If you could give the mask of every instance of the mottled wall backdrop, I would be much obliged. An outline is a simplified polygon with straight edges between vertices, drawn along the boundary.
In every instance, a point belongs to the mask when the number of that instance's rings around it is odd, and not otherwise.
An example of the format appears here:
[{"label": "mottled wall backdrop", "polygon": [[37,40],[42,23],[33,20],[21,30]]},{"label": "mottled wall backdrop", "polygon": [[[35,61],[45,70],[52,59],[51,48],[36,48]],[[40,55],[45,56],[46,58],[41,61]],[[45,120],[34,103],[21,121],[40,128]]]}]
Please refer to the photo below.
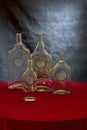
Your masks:
[{"label": "mottled wall backdrop", "polygon": [[70,65],[72,69],[72,81],[87,81],[87,0],[1,0],[0,3],[0,81],[7,81],[8,73],[8,65],[7,67],[8,59],[8,50],[14,46],[16,37],[15,36],[16,31],[17,32],[22,32],[23,36],[23,41],[25,45],[29,48],[31,52],[33,51],[37,43],[37,34],[40,33],[44,33],[45,37],[44,41],[46,47],[52,55],[53,59],[53,63],[55,64],[58,58],[58,52],[63,51],[65,52],[65,56],[67,61]]}]

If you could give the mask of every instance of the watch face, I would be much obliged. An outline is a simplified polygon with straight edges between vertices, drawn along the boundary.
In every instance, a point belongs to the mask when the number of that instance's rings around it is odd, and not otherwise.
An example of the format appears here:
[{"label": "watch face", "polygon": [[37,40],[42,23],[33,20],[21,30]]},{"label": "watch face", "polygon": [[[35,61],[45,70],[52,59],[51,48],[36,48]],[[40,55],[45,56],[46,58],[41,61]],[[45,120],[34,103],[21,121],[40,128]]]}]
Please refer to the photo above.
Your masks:
[{"label": "watch face", "polygon": [[60,70],[58,71],[57,71],[55,75],[57,80],[62,81],[66,80],[67,78],[67,72],[64,70]]},{"label": "watch face", "polygon": [[24,61],[22,58],[18,57],[19,58],[15,58],[14,61],[13,61],[16,68],[20,68],[22,65],[23,67]]},{"label": "watch face", "polygon": [[34,84],[35,80],[33,76],[33,75],[28,74],[30,75],[26,76],[25,81],[26,83],[30,85],[33,84]]},{"label": "watch face", "polygon": [[37,67],[39,69],[43,69],[46,65],[46,58],[43,56],[39,57],[41,56],[39,56],[35,57],[35,59],[34,63],[35,67]]}]

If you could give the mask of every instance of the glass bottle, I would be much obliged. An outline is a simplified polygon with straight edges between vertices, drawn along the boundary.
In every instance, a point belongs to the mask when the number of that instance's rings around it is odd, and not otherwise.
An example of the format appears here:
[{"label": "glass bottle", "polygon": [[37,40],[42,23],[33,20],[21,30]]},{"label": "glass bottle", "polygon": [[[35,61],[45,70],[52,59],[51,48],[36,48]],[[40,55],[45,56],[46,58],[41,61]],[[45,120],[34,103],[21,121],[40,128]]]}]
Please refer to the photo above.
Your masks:
[{"label": "glass bottle", "polygon": [[26,48],[22,41],[22,37],[21,33],[17,33],[16,36],[16,43],[13,48],[14,49],[9,50],[8,55],[8,88],[20,88],[22,85],[22,81],[21,83],[22,79],[22,76],[26,69],[28,65],[28,64],[27,62],[30,57],[30,50]]},{"label": "glass bottle", "polygon": [[51,82],[50,81],[52,74],[52,58],[51,56],[47,51],[44,46],[43,35],[44,34],[38,34],[38,42],[36,47],[34,51],[31,56],[33,63],[33,68],[37,75],[38,82],[37,83],[38,86],[37,91],[41,91],[41,92],[45,91],[49,91],[50,89],[51,88],[47,87],[47,82]]},{"label": "glass bottle", "polygon": [[53,93],[56,94],[70,94],[71,92],[71,68],[67,62],[65,61],[64,54],[65,53],[61,52],[59,54],[60,57],[57,63],[54,65],[53,70],[53,89],[54,89]]},{"label": "glass bottle", "polygon": [[37,80],[37,76],[33,69],[32,64],[32,60],[28,60],[28,63],[29,65],[27,69],[24,73],[22,78],[23,82],[23,88],[25,92],[28,92],[33,91],[31,92],[36,91],[36,87],[37,83],[36,85]]}]

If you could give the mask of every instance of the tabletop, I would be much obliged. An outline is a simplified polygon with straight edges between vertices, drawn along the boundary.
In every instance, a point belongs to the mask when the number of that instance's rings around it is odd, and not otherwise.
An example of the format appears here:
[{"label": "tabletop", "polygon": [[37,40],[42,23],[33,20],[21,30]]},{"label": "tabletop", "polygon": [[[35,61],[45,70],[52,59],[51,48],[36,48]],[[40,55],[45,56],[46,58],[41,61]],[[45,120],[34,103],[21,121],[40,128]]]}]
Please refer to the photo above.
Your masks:
[{"label": "tabletop", "polygon": [[[70,95],[55,95],[50,92],[29,92],[27,93],[21,90],[15,89],[12,90],[8,89],[7,84],[6,82],[1,82],[0,85],[0,118],[5,118],[18,120],[43,121],[58,121],[71,120],[87,118],[87,83],[72,83],[72,91]],[[25,102],[24,99],[25,96],[33,96],[37,98],[38,99],[34,102]]]}]

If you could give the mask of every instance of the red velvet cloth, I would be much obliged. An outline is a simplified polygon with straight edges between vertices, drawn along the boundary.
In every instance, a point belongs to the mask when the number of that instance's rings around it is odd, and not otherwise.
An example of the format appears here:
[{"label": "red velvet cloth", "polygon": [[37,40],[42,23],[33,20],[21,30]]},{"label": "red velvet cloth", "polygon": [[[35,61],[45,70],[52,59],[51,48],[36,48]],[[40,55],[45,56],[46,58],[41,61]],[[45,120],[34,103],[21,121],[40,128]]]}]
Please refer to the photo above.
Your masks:
[{"label": "red velvet cloth", "polygon": [[[47,93],[36,92],[38,93],[32,92],[34,93],[26,93],[21,90],[14,89],[12,90],[8,90],[7,85],[7,83],[0,83],[0,130],[87,130],[87,83],[72,83],[72,93],[69,95],[54,95],[51,93],[45,92]],[[34,102],[26,102],[22,99],[26,96],[34,96],[38,99]]]}]

